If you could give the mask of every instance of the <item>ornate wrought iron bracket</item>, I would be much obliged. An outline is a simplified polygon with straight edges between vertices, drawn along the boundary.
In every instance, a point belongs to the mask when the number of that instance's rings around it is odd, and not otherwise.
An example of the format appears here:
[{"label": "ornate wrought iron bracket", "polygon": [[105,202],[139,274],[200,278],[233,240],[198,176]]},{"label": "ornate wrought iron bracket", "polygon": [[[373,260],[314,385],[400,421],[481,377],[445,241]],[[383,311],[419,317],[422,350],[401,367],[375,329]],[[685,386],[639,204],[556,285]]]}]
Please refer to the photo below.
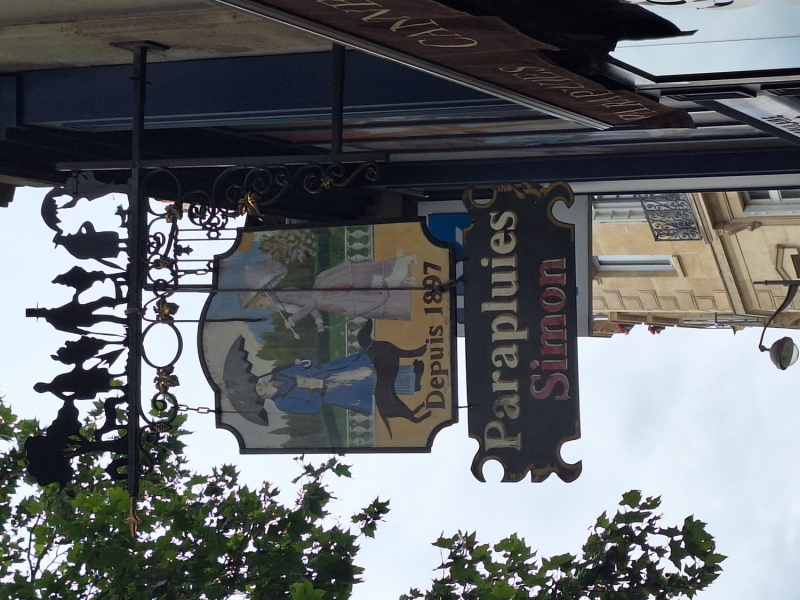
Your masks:
[{"label": "ornate wrought iron bracket", "polygon": [[[45,319],[57,329],[78,337],[65,343],[53,356],[72,370],[35,386],[37,392],[53,394],[64,403],[57,417],[44,433],[26,440],[30,472],[41,485],[57,482],[63,485],[73,478],[72,458],[89,453],[110,453],[113,458],[106,471],[112,479],[125,482],[132,501],[128,522],[134,532],[137,522],[136,505],[141,479],[158,465],[158,446],[185,405],[179,404],[173,390],[180,384],[174,368],[182,355],[183,341],[175,316],[179,309],[173,295],[193,287],[181,285],[181,278],[210,275],[212,266],[209,260],[190,258],[194,248],[186,241],[217,241],[237,216],[262,216],[268,207],[296,187],[313,194],[378,179],[378,168],[371,156],[342,154],[343,51],[334,51],[334,59],[341,62],[334,70],[334,107],[331,155],[324,157],[284,157],[281,165],[269,160],[261,166],[231,166],[216,172],[211,185],[202,189],[184,184],[182,158],[157,168],[143,160],[147,52],[166,48],[151,42],[114,44],[133,52],[133,121],[131,161],[121,166],[131,175],[127,181],[109,183],[99,180],[93,171],[76,172],[65,184],[50,191],[42,204],[42,218],[55,233],[54,242],[80,261],[94,261],[95,271],[76,266],[53,281],[74,289],[73,299],[62,307],[28,309],[27,316]],[[117,231],[98,231],[91,221],[85,221],[75,234],[63,230],[60,212],[114,193],[127,195],[127,207],[116,208],[125,237]],[[167,360],[156,361],[147,354],[144,342],[157,329],[169,329],[177,338],[177,351]],[[88,438],[80,432],[79,401],[102,401],[103,424]],[[114,293],[86,302],[81,296],[96,284],[110,285]],[[144,394],[142,376],[148,367],[155,372],[152,391]],[[203,233],[200,238],[186,238],[187,231]],[[124,368],[114,369],[124,356]],[[181,229],[181,221],[191,224]]]},{"label": "ornate wrought iron bracket", "polygon": [[636,197],[641,201],[647,219],[654,237],[655,241],[699,241],[703,239],[694,210],[687,195],[675,193],[670,194],[640,195]]}]

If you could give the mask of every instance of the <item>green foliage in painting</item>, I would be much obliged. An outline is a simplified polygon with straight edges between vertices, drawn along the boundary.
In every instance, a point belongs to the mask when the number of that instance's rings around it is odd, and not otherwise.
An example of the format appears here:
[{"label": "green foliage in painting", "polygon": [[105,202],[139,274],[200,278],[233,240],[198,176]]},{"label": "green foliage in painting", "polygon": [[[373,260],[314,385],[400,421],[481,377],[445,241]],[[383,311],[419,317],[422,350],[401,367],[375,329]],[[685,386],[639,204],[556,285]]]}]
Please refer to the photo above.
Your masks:
[{"label": "green foliage in painting", "polygon": [[318,257],[319,261],[320,270],[324,270],[341,263],[345,260],[346,256],[345,248],[347,231],[360,231],[367,232],[370,228],[369,226],[355,227],[351,227],[346,228],[342,227],[332,228],[330,231],[330,236],[325,240],[326,244],[325,252],[323,252],[323,242],[321,238],[320,243],[320,252]]},{"label": "green foliage in painting", "polygon": [[321,412],[317,414],[287,413],[283,416],[286,425],[273,431],[277,435],[289,435],[289,439],[283,444],[284,448],[310,449],[315,448],[341,448],[345,447],[344,436],[346,424],[346,409],[323,404]]},{"label": "green foliage in painting", "polygon": [[328,230],[322,229],[281,229],[262,233],[259,249],[265,254],[287,266],[298,263],[313,263],[313,259],[318,255],[318,236]]},{"label": "green foliage in painting", "polygon": [[274,311],[271,316],[274,331],[262,333],[261,337],[264,343],[257,355],[262,359],[275,361],[276,367],[296,364],[295,360],[309,360],[318,365],[328,357],[321,356],[320,350],[321,345],[321,339],[327,335],[317,332],[313,319],[303,319],[293,325],[293,331],[298,334],[299,339],[295,338],[293,332],[286,327],[284,315]]}]

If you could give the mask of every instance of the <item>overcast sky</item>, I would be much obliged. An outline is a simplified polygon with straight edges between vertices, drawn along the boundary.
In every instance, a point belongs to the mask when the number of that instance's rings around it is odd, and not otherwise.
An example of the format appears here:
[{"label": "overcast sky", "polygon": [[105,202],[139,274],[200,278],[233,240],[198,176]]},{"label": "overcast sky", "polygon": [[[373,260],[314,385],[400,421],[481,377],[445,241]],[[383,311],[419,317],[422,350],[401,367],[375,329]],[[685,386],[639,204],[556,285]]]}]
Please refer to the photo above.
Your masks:
[{"label": "overcast sky", "polygon": [[683,4],[660,5],[642,4],[651,11],[675,24],[684,32],[695,32],[690,35],[661,39],[621,42],[613,56],[656,75],[683,73],[708,73],[720,71],[743,71],[763,69],[797,68],[800,57],[800,39],[797,26],[800,15],[798,0],[734,0],[732,4],[716,8],[705,8],[703,0],[688,0]]},{"label": "overcast sky", "polygon": [[[332,508],[345,519],[376,497],[390,499],[392,511],[374,539],[365,541],[359,561],[366,569],[365,583],[356,588],[355,600],[391,599],[413,587],[425,587],[441,557],[430,544],[443,532],[450,535],[459,529],[476,530],[480,540],[493,542],[515,531],[544,553],[578,552],[596,515],[615,508],[621,494],[634,487],[649,495],[662,495],[665,522],[678,522],[689,513],[708,523],[722,553],[729,556],[720,580],[700,596],[701,600],[728,600],[742,598],[796,599],[800,584],[798,527],[800,475],[800,444],[796,431],[800,418],[797,396],[800,366],[781,373],[757,350],[758,332],[669,330],[655,337],[639,326],[628,336],[580,340],[581,439],[564,447],[566,461],[583,460],[583,473],[575,483],[565,484],[554,476],[543,483],[499,483],[501,468],[491,463],[486,467],[487,483],[476,482],[469,469],[477,444],[468,438],[465,413],[460,423],[439,433],[431,454],[348,456],[344,460],[353,466],[353,480],[331,480],[338,499]],[[0,353],[0,390],[20,415],[40,417],[45,425],[53,419],[61,401],[31,390],[36,381],[49,381],[65,367],[49,358],[67,338],[44,322],[25,318],[25,307],[56,307],[70,300],[70,291],[49,281],[77,263],[61,248],[55,249],[39,214],[42,190],[20,190],[9,208],[0,209],[0,240],[4,252],[2,309],[5,327]],[[213,415],[190,415],[187,453],[193,467],[202,472],[224,462],[235,464],[253,486],[267,479],[291,493],[290,479],[299,473],[290,456],[241,456],[231,433],[215,429]],[[180,402],[195,406],[213,406],[214,397],[197,365],[194,329],[185,328],[186,349],[177,371],[182,385],[175,390]],[[64,228],[73,232],[92,212],[112,214],[116,203],[100,201],[65,212]],[[184,318],[199,306],[196,298],[178,301]],[[768,343],[781,336],[779,329],[768,332]],[[458,385],[462,394],[467,391],[463,378]]]}]

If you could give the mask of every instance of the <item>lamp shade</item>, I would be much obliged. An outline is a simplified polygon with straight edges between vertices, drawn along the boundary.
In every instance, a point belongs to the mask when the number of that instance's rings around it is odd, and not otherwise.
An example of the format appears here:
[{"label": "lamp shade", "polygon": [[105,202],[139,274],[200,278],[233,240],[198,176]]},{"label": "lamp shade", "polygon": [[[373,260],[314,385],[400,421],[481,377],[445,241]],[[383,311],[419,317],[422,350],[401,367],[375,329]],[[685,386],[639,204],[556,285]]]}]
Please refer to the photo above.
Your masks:
[{"label": "lamp shade", "polygon": [[769,353],[771,360],[779,369],[784,370],[795,363],[800,355],[800,350],[790,337],[784,337],[775,342],[770,348]]}]

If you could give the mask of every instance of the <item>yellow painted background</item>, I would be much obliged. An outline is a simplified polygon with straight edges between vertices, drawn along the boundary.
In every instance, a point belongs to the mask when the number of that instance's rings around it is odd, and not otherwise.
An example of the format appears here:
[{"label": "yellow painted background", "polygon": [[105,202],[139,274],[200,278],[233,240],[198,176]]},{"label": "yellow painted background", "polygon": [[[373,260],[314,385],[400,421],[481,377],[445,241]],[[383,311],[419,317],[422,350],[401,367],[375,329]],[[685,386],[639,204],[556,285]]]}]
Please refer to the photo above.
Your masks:
[{"label": "yellow painted background", "polygon": [[[444,293],[441,304],[424,304],[423,299],[424,291],[412,291],[411,321],[375,320],[374,339],[389,341],[402,349],[414,349],[425,344],[430,326],[443,325],[444,356],[440,362],[448,369],[451,365],[452,339],[450,332],[451,293]],[[417,254],[419,264],[411,265],[410,276],[415,277],[421,287],[424,279],[423,265],[427,261],[441,267],[439,272],[429,271],[447,282],[450,270],[448,249],[435,246],[428,240],[420,223],[374,225],[374,261],[395,258],[399,249],[404,250],[406,255]],[[380,414],[375,414],[377,446],[382,447],[426,447],[432,431],[442,424],[451,420],[453,398],[452,383],[457,375],[451,369],[447,385],[441,391],[445,397],[445,409],[432,409],[431,416],[417,424],[402,418],[390,418],[393,437],[389,436]],[[422,403],[433,389],[430,384],[430,358],[428,352],[418,359],[425,363],[421,390],[413,396],[399,396],[412,410]],[[424,309],[438,306],[442,308],[442,315],[426,315]],[[403,358],[400,365],[411,365],[414,359]],[[417,415],[424,414],[427,409],[423,409]]]}]

